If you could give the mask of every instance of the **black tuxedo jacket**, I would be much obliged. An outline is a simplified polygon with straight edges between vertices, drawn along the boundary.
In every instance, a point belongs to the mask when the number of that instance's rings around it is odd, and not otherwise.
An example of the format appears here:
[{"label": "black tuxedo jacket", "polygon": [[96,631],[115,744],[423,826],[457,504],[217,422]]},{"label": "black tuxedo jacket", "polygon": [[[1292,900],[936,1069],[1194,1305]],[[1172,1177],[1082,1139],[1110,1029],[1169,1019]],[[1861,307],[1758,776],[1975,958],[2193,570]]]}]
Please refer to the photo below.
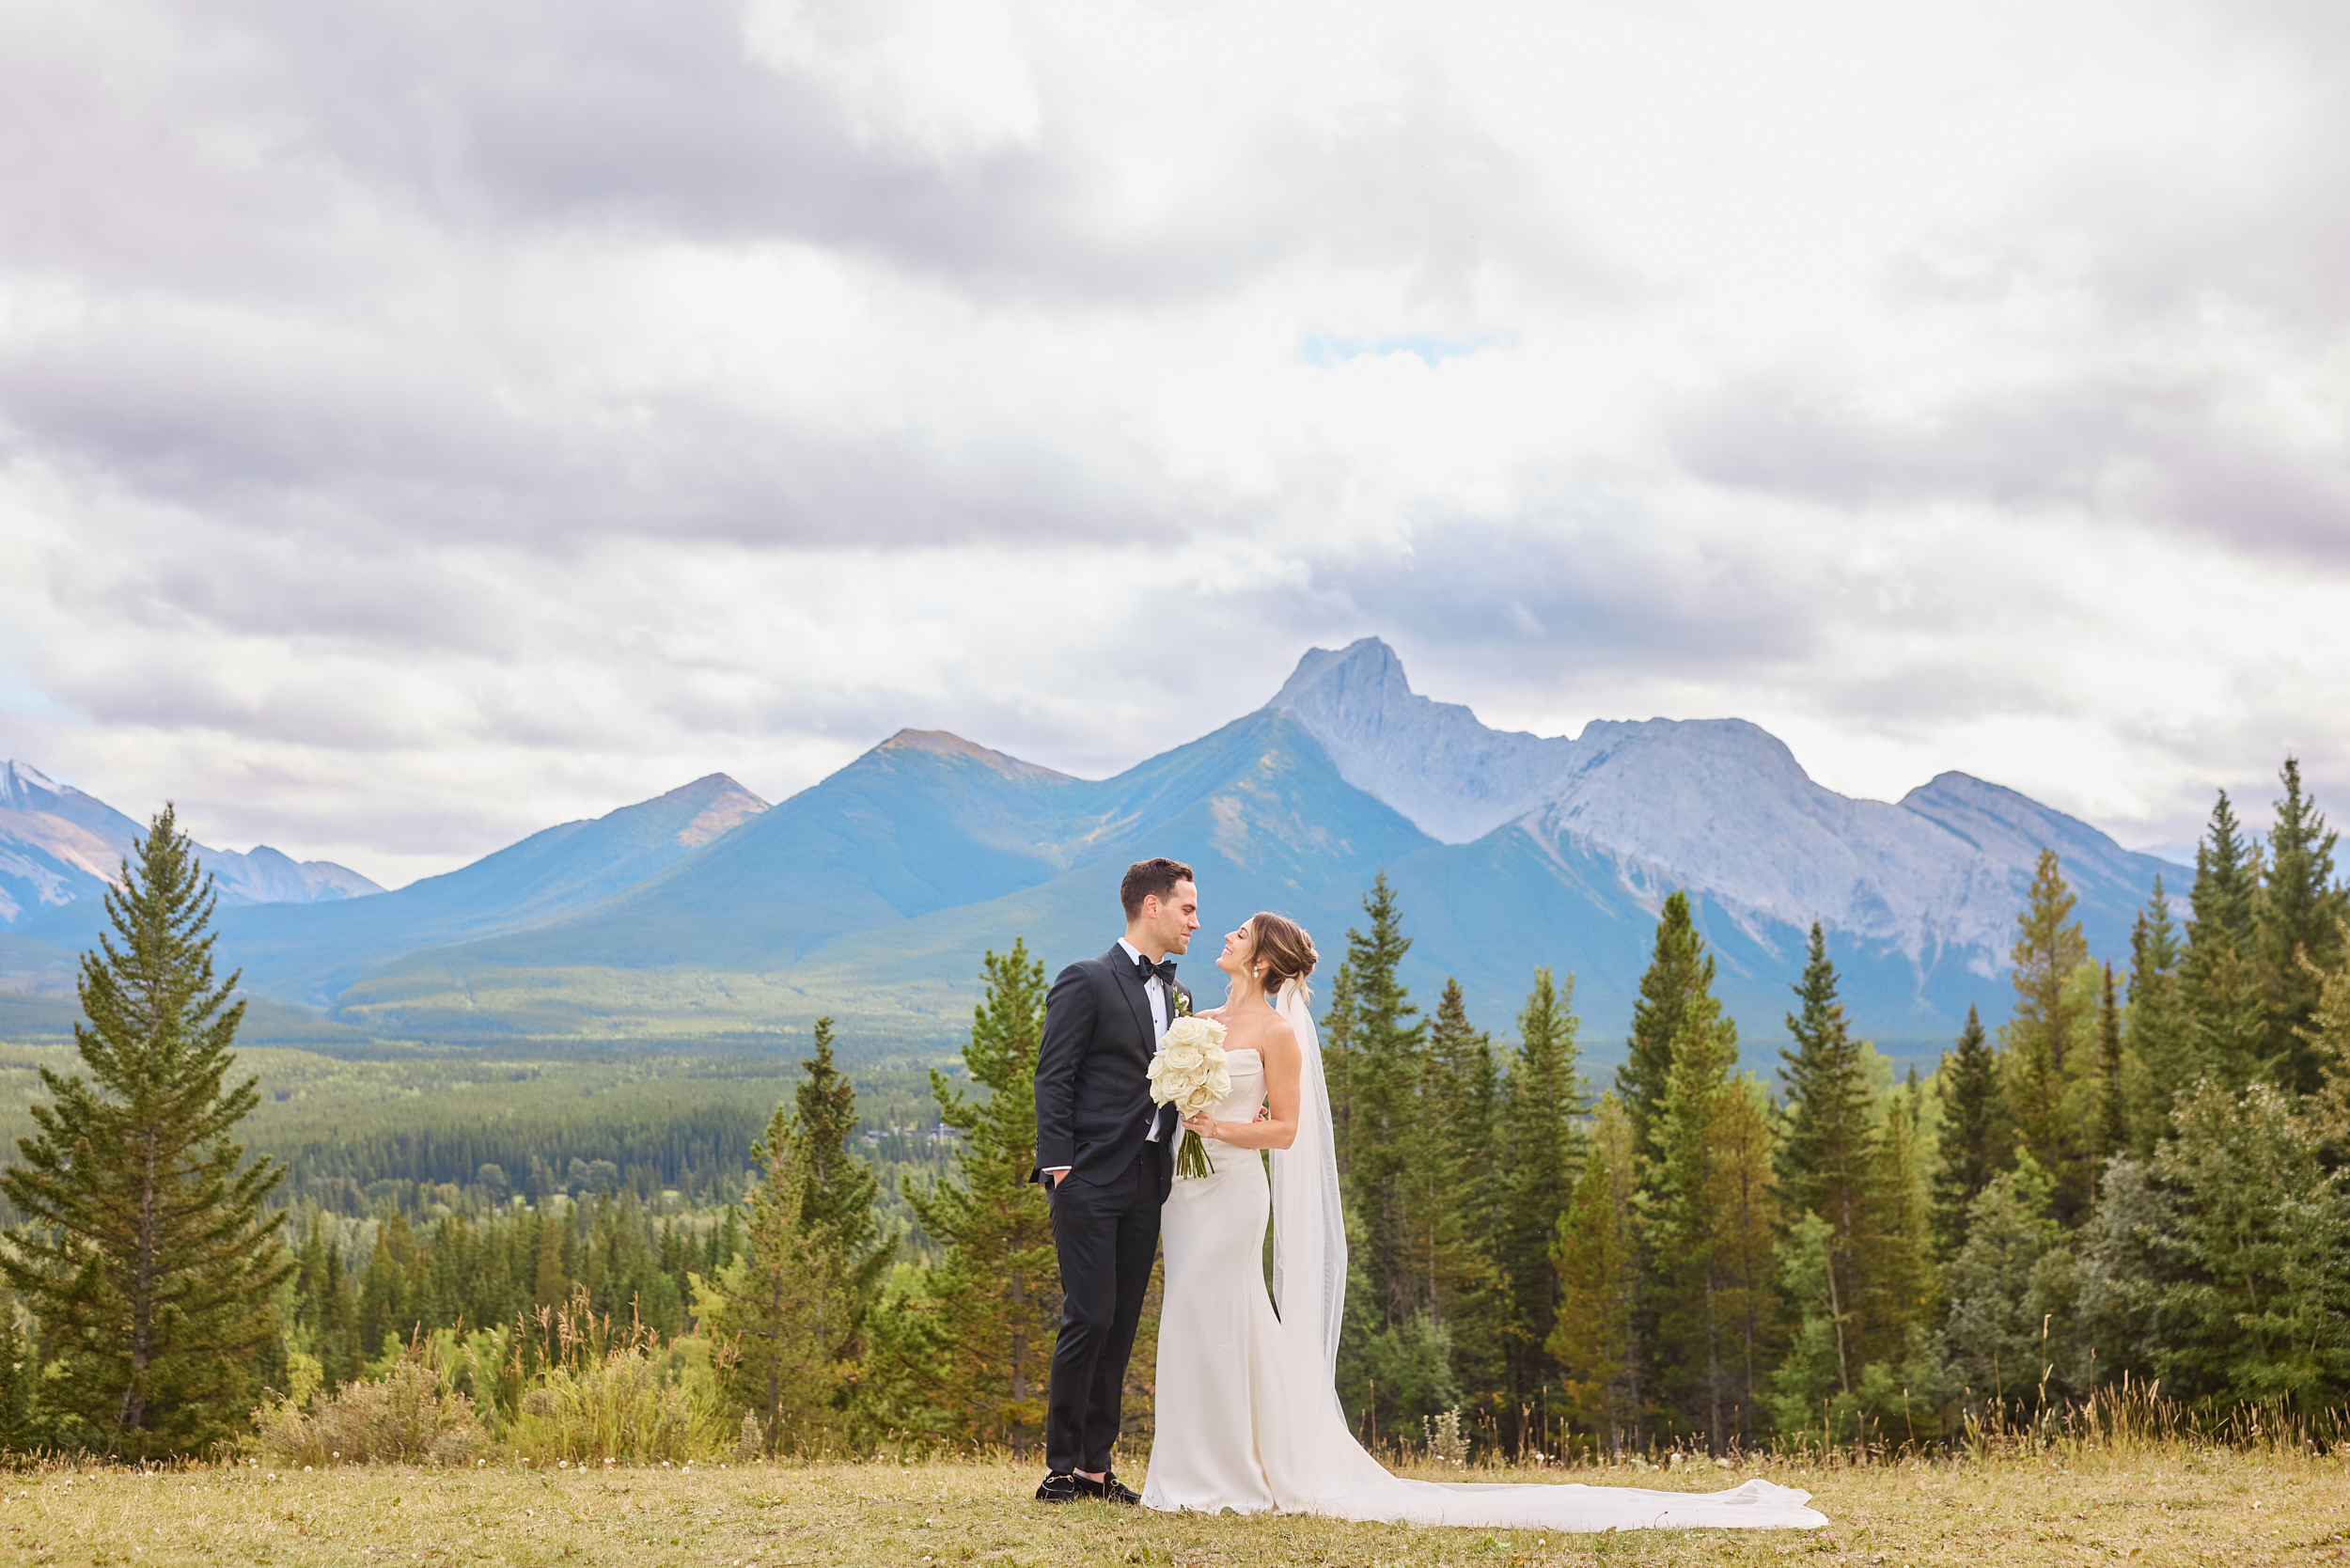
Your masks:
[{"label": "black tuxedo jacket", "polygon": [[[1171,1189],[1174,1109],[1152,1105],[1147,1074],[1156,1044],[1151,1001],[1131,959],[1115,945],[1104,956],[1073,963],[1060,973],[1049,993],[1036,1075],[1037,1152],[1031,1182],[1042,1181],[1046,1168],[1068,1167],[1068,1179],[1102,1183],[1124,1173],[1145,1144],[1154,1115],[1162,1123],[1159,1140],[1152,1145],[1161,1199]],[[1187,1008],[1189,996],[1179,984],[1171,988]]]}]

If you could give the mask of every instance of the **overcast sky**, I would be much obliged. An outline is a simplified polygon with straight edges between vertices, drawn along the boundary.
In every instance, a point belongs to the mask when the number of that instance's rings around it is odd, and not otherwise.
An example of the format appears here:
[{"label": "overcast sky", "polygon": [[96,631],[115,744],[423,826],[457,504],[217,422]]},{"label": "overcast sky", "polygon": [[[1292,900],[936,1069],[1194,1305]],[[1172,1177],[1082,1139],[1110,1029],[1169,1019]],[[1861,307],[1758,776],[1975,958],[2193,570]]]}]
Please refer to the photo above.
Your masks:
[{"label": "overcast sky", "polygon": [[1830,788],[1888,799],[1950,767],[2020,788],[2140,846],[2188,842],[2221,785],[2264,822],[2284,751],[2350,816],[2350,9],[2334,1],[1382,5],[555,0],[158,4],[0,0],[0,748],[139,815],[172,795],[201,839],[337,859],[391,885],[720,769],[779,799],[905,725],[943,729],[1081,775],[1109,774],[1262,703],[1306,647],[1385,635],[1422,690],[1507,727],[1572,733],[1591,718],[1746,716],[1778,732]]}]

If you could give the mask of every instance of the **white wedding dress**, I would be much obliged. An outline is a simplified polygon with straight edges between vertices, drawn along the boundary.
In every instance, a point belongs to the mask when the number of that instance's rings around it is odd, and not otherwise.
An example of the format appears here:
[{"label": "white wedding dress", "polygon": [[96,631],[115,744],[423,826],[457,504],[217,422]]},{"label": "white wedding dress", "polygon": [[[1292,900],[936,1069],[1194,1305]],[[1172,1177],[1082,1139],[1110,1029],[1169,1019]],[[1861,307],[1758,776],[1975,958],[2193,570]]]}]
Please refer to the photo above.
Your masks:
[{"label": "white wedding dress", "polygon": [[[1162,1214],[1166,1285],[1156,1362],[1156,1430],[1142,1500],[1154,1510],[1303,1513],[1355,1520],[1577,1531],[1661,1527],[1814,1528],[1827,1523],[1803,1492],[1755,1479],[1729,1491],[1697,1494],[1585,1484],[1433,1483],[1393,1477],[1356,1442],[1335,1392],[1335,1352],[1343,1306],[1345,1245],[1325,1086],[1311,1018],[1294,986],[1283,992],[1279,1010],[1296,1030],[1304,1057],[1299,1136],[1290,1150],[1273,1152],[1271,1187],[1258,1152],[1206,1140],[1213,1174],[1176,1181]],[[1264,1102],[1264,1070],[1254,1050],[1228,1053],[1232,1090],[1211,1114],[1220,1121],[1249,1121]],[[1264,1286],[1261,1248],[1269,1215],[1275,1227],[1277,1314]]]}]

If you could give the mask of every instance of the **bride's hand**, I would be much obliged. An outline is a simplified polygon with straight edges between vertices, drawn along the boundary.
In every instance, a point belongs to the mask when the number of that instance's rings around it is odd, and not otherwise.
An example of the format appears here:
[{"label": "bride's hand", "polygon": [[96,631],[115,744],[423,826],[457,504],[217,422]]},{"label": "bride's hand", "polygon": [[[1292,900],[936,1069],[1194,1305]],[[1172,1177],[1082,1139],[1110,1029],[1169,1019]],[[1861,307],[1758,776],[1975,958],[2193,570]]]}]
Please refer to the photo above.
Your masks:
[{"label": "bride's hand", "polygon": [[1183,1118],[1181,1125],[1203,1138],[1213,1138],[1216,1137],[1213,1129],[1219,1124],[1205,1113]]}]

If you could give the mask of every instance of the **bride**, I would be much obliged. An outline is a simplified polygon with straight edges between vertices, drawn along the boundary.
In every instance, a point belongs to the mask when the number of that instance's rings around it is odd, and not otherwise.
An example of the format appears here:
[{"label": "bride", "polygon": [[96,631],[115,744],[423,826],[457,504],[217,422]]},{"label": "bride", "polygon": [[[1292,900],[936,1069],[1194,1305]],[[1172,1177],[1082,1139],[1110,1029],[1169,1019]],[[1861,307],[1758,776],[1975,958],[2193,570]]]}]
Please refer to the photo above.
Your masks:
[{"label": "bride", "polygon": [[[1326,1088],[1305,984],[1318,959],[1308,933],[1284,917],[1260,913],[1227,937],[1216,965],[1230,977],[1227,1004],[1206,1015],[1224,1025],[1231,1092],[1211,1111],[1183,1121],[1204,1141],[1213,1173],[1176,1181],[1162,1212],[1166,1281],[1156,1367],[1157,1430],[1142,1500],[1152,1509],[1298,1513],[1358,1520],[1581,1531],[1648,1527],[1819,1527],[1828,1521],[1807,1504],[1810,1494],[1754,1479],[1731,1491],[1697,1494],[1578,1484],[1437,1483],[1394,1478],[1355,1441],[1336,1394],[1334,1372],[1346,1274],[1346,1247]],[[1275,1243],[1272,1299],[1263,1286],[1262,1243],[1270,1215]],[[1272,1150],[1269,1184],[1258,1150]]]}]

